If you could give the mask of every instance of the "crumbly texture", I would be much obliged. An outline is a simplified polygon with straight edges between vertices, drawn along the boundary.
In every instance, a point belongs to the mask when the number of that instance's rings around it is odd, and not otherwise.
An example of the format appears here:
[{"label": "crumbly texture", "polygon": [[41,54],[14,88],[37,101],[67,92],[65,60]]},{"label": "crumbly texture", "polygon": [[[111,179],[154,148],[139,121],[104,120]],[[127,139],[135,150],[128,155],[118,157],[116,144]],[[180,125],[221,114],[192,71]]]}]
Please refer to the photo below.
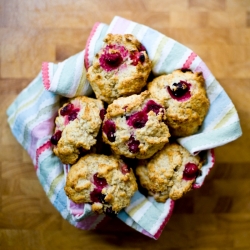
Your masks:
[{"label": "crumbly texture", "polygon": [[87,77],[97,98],[103,100],[109,104],[119,97],[139,93],[146,84],[146,82],[152,67],[151,62],[144,47],[141,44],[133,35],[129,34],[122,35],[114,34],[108,34],[105,38],[103,47],[96,55],[93,61],[93,65],[88,70]]},{"label": "crumbly texture", "polygon": [[102,133],[104,142],[110,145],[115,154],[125,156],[129,158],[146,159],[150,157],[163,147],[169,140],[170,135],[169,132],[168,127],[163,121],[165,117],[165,110],[160,102],[151,97],[148,91],[144,91],[139,95],[132,95],[128,97],[120,97],[108,106],[102,128]]},{"label": "crumbly texture", "polygon": [[57,139],[58,141],[53,140],[53,135],[51,140],[54,145],[53,149],[54,153],[58,156],[63,163],[68,164],[74,164],[78,159],[80,154],[89,150],[96,142],[96,138],[100,129],[102,122],[100,115],[100,110],[104,108],[102,101],[92,98],[81,96],[70,100],[69,102],[65,104],[59,109],[58,114],[55,121],[56,126],[55,130],[54,137],[61,132],[61,135]]},{"label": "crumbly texture", "polygon": [[[162,150],[158,152],[149,160],[145,160],[141,161],[136,169],[136,174],[142,187],[148,190],[149,195],[153,196],[157,202],[165,202],[169,198],[175,200],[180,198],[187,192],[191,189],[196,177],[199,173],[199,171],[202,167],[202,163],[199,156],[193,156],[183,147],[176,143],[168,143]],[[186,170],[190,174],[186,176]]]},{"label": "crumbly texture", "polygon": [[[182,137],[191,135],[197,132],[203,121],[208,111],[209,107],[209,101],[207,97],[206,92],[204,85],[204,79],[202,73],[198,72],[194,73],[190,71],[183,72],[180,70],[174,70],[171,74],[167,75],[163,75],[156,78],[150,83],[148,85],[148,89],[153,97],[162,102],[166,110],[166,122],[169,127],[170,132],[171,136],[178,137]],[[177,84],[181,85],[184,81],[185,90],[182,92],[177,90]],[[179,94],[179,97],[175,97],[173,93]]]},{"label": "crumbly texture", "polygon": [[64,188],[67,195],[70,199],[76,203],[88,203],[92,204],[92,210],[99,213],[114,214],[118,213],[122,209],[128,206],[131,198],[137,190],[137,184],[135,176],[132,169],[129,169],[125,163],[120,159],[113,156],[100,155],[96,154],[89,154],[81,158],[80,158],[78,162],[71,167],[67,177],[65,188]]}]

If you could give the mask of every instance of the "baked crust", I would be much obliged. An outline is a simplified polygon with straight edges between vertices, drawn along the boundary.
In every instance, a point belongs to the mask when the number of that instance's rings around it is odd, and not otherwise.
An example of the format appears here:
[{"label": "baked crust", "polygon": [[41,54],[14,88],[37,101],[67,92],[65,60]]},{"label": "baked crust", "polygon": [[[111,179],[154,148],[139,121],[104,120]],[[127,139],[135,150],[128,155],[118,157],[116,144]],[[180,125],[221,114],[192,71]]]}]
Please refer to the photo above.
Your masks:
[{"label": "baked crust", "polygon": [[92,210],[99,213],[117,213],[122,209],[128,206],[131,198],[137,190],[137,184],[135,176],[132,169],[129,169],[125,163],[120,159],[114,156],[110,156],[94,154],[89,154],[79,159],[79,161],[72,166],[67,176],[66,184],[64,189],[69,198],[76,203],[92,203]]},{"label": "baked crust", "polygon": [[[114,153],[118,155],[122,155],[131,158],[145,159],[150,157],[164,146],[169,140],[170,135],[169,132],[168,127],[163,121],[165,117],[165,111],[161,103],[152,98],[147,90],[138,95],[132,95],[128,97],[120,97],[108,106],[102,129],[102,133],[104,142],[110,145]],[[113,142],[109,137],[105,127],[107,123],[112,123],[115,128]],[[131,149],[130,143],[138,143],[138,150]],[[149,103],[155,105],[157,111],[150,110]],[[131,118],[135,124],[137,118],[138,120],[139,126],[131,124]],[[136,118],[136,115],[140,115],[144,117]],[[140,120],[147,120],[140,124]],[[146,112],[145,109],[149,109]]]},{"label": "baked crust", "polygon": [[[170,132],[171,136],[178,137],[182,137],[191,135],[198,131],[199,128],[203,122],[209,108],[209,101],[207,97],[206,92],[204,85],[204,79],[202,73],[198,72],[194,73],[190,71],[184,72],[180,70],[174,70],[171,74],[165,75],[160,76],[156,78],[148,84],[148,89],[152,96],[163,103],[166,110],[166,122],[169,127]],[[190,85],[190,97],[185,100],[181,100],[175,99],[171,95],[168,90],[169,88],[173,88],[173,84],[181,81],[183,81]]]},{"label": "baked crust", "polygon": [[[57,144],[53,146],[53,151],[60,159],[63,163],[68,164],[74,164],[77,160],[79,156],[82,152],[89,151],[96,142],[96,138],[100,129],[102,122],[100,115],[100,110],[104,108],[102,101],[84,96],[76,97],[72,99],[61,107],[58,111],[58,115],[55,120],[56,127],[55,130],[55,135],[57,131],[61,131],[61,136]],[[62,110],[68,105],[73,105],[72,109],[71,114],[67,115],[62,115]],[[75,116],[70,118],[70,115]]]},{"label": "baked crust", "polygon": [[160,151],[155,154],[150,160],[146,161],[147,160],[141,161],[136,169],[136,174],[142,187],[148,190],[150,195],[154,197],[156,201],[161,202],[165,202],[169,198],[175,200],[180,198],[192,188],[192,184],[194,183],[196,176],[189,178],[185,178],[184,171],[187,164],[195,164],[197,167],[197,175],[199,170],[202,166],[202,162],[199,156],[194,156],[189,153],[185,148],[180,145],[176,143],[169,143]]},{"label": "baked crust", "polygon": [[[139,93],[146,84],[147,79],[152,68],[152,64],[148,56],[146,51],[139,41],[131,34],[120,35],[116,34],[107,34],[104,40],[104,46],[96,55],[93,61],[93,65],[88,69],[87,78],[97,98],[102,100],[108,103],[112,103],[116,99],[122,96],[127,96]],[[117,62],[117,67],[113,65]],[[114,60],[112,64],[110,60]],[[108,56],[108,59],[104,58]]]}]

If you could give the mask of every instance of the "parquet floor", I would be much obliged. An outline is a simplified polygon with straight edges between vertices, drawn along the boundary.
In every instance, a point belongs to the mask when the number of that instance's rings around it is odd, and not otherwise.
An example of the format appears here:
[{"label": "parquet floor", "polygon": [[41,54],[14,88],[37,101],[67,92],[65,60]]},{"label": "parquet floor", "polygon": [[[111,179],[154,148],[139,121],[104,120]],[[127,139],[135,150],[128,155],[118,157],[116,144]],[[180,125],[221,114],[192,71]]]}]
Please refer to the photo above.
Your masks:
[{"label": "parquet floor", "polygon": [[[89,249],[107,250],[116,249],[136,250],[157,249],[185,250],[189,249],[200,250],[243,250],[250,249],[250,113],[249,105],[250,101],[250,0],[134,0],[76,0],[37,1],[33,0],[0,0],[0,200],[0,250],[32,249],[36,250]],[[237,140],[215,150],[216,164],[201,189],[191,192],[177,202],[172,216],[159,240],[155,241],[134,231],[117,220],[108,220],[99,231],[82,231],[75,228],[63,219],[50,203],[38,181],[30,158],[13,137],[8,126],[6,118],[6,109],[19,93],[39,73],[42,61],[61,61],[83,49],[92,26],[97,21],[109,23],[115,15],[121,16],[149,26],[182,43],[193,50],[203,59],[229,95],[238,110],[244,135]]]}]

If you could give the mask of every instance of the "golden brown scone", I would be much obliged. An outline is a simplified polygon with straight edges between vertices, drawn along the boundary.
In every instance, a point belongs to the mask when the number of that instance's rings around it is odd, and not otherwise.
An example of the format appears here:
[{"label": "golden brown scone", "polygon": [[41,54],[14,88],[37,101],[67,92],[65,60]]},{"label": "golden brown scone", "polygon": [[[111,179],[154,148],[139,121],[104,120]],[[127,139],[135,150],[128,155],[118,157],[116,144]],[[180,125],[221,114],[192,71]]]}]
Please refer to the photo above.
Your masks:
[{"label": "golden brown scone", "polygon": [[209,101],[206,95],[206,91],[204,85],[204,79],[202,73],[194,73],[191,71],[174,70],[171,74],[167,75],[163,75],[155,78],[152,82],[148,84],[148,89],[153,97],[164,103],[164,107],[166,108],[166,122],[169,127],[170,132],[171,136],[178,137],[182,137],[191,135],[197,132],[203,121],[208,111],[209,107]]},{"label": "golden brown scone", "polygon": [[149,160],[145,160],[141,161],[136,169],[136,175],[138,176],[141,186],[148,190],[149,194],[154,197],[156,201],[161,202],[165,202],[169,198],[175,200],[180,198],[187,192],[192,188],[192,185],[196,178],[199,173],[199,169],[203,166],[199,156],[192,156],[185,148],[180,145],[176,143],[168,143],[162,150],[158,152]]},{"label": "golden brown scone", "polygon": [[69,198],[76,203],[92,203],[92,210],[99,213],[116,214],[122,209],[128,206],[131,198],[137,190],[137,185],[133,170],[126,165],[122,160],[114,156],[110,156],[94,154],[89,154],[79,159],[77,163],[72,166],[67,176],[66,184],[64,189]]},{"label": "golden brown scone", "polygon": [[146,84],[146,82],[152,67],[151,62],[144,47],[133,35],[129,34],[122,35],[114,34],[107,34],[104,40],[104,46],[96,55],[93,61],[93,65],[88,70],[87,77],[97,98],[102,100],[108,103],[112,103],[116,99],[121,96],[127,96],[139,93]]},{"label": "golden brown scone", "polygon": [[149,91],[145,91],[138,95],[132,95],[128,97],[121,97],[117,99],[111,104],[108,106],[102,128],[102,133],[104,142],[110,145],[114,153],[118,155],[122,155],[130,158],[145,159],[150,157],[159,150],[167,143],[170,136],[167,125],[163,121],[165,115],[165,111],[162,105],[150,96]]},{"label": "golden brown scone", "polygon": [[102,101],[87,97],[84,96],[80,97],[76,97],[72,99],[67,103],[62,106],[58,111],[58,115],[55,121],[56,126],[54,135],[51,137],[51,141],[54,146],[53,149],[54,153],[58,156],[63,163],[68,164],[72,164],[76,162],[80,154],[84,152],[89,150],[96,142],[96,138],[102,124],[102,120],[100,116],[100,111],[104,108]]}]

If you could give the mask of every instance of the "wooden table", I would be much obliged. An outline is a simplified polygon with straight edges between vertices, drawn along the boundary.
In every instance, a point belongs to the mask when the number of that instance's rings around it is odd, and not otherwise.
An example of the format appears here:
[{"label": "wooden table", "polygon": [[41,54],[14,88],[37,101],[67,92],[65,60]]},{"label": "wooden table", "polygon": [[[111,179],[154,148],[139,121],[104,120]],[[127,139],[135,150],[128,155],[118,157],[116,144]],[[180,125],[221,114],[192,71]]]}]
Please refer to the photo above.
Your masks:
[{"label": "wooden table", "polygon": [[[0,136],[0,250],[17,249],[61,249],[96,249],[100,250],[121,249],[133,250],[160,249],[184,250],[188,249],[211,250],[236,250],[250,249],[250,113],[249,109],[250,97],[250,0],[244,0],[127,0],[81,0],[77,1],[69,0],[40,1],[30,0],[0,0]],[[243,134],[238,140],[216,149],[216,164],[201,189],[190,192],[176,203],[174,213],[158,241],[153,240],[136,232],[117,220],[109,220],[99,231],[82,231],[73,227],[59,215],[46,196],[37,178],[30,158],[11,134],[6,118],[6,109],[19,93],[39,72],[43,61],[59,62],[83,49],[93,24],[97,21],[109,24],[115,14],[149,26],[182,43],[193,50],[201,57],[224,88],[234,103],[241,119]]]}]

